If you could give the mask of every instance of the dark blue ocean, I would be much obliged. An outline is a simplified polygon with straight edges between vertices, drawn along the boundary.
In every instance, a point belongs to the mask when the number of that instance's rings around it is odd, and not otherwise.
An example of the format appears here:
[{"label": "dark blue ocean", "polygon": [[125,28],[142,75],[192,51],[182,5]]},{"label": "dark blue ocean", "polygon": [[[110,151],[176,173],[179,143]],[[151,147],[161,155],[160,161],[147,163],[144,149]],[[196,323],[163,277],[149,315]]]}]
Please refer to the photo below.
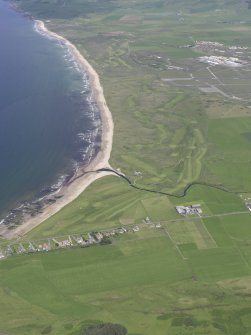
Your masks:
[{"label": "dark blue ocean", "polygon": [[0,220],[12,209],[21,205],[25,200],[31,201],[45,193],[52,185],[56,187],[72,174],[76,168],[87,162],[95,153],[98,149],[98,141],[100,126],[99,115],[94,105],[90,100],[90,90],[86,76],[66,49],[57,40],[44,37],[34,30],[34,22],[11,9],[7,3],[0,1]]}]

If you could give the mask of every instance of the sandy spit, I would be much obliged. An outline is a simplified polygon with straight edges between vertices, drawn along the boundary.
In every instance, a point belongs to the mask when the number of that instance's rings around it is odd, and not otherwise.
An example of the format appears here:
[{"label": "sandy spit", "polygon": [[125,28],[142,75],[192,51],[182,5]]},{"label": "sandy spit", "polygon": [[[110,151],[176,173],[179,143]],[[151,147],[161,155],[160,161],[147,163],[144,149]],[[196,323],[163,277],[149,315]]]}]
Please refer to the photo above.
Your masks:
[{"label": "sandy spit", "polygon": [[[113,121],[111,112],[107,106],[102,87],[97,73],[87,60],[82,55],[75,46],[63,37],[47,29],[43,21],[35,20],[35,26],[38,31],[42,33],[57,39],[62,42],[69,50],[79,64],[80,64],[84,71],[88,73],[91,87],[97,104],[99,109],[102,123],[102,133],[101,146],[100,150],[96,156],[85,169],[85,171],[94,171],[101,168],[110,167],[109,160],[112,148],[113,130]],[[79,176],[68,185],[63,187],[57,195],[64,195],[54,203],[44,208],[42,213],[30,218],[17,228],[13,230],[6,229],[1,235],[4,237],[9,239],[16,238],[25,234],[59,211],[61,209],[75,199],[92,183],[96,180],[112,173],[106,172],[97,172],[99,173],[92,172],[79,177]]]}]

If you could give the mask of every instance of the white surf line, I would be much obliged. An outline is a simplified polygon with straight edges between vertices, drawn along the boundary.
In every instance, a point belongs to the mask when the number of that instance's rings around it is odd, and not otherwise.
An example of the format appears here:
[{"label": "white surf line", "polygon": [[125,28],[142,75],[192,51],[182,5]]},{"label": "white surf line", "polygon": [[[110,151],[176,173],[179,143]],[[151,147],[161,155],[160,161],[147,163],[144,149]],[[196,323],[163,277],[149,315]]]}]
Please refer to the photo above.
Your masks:
[{"label": "white surf line", "polygon": [[[73,57],[80,66],[80,68],[88,74],[91,88],[93,93],[94,100],[96,103],[100,112],[102,133],[101,136],[101,148],[96,156],[85,169],[93,171],[106,167],[110,167],[109,161],[112,148],[113,132],[114,126],[112,116],[105,99],[102,86],[97,73],[91,65],[83,56],[75,46],[65,38],[47,29],[43,21],[35,20],[35,29],[43,35],[54,38],[65,45]],[[1,233],[2,236],[10,239],[25,234],[49,218],[75,199],[91,184],[98,179],[104,176],[111,175],[111,172],[98,172],[100,173],[95,173],[84,175],[73,181],[70,185],[63,187],[59,193],[62,197],[52,204],[44,207],[43,212],[34,217],[30,217],[23,223],[15,229],[10,230],[6,227]]]}]

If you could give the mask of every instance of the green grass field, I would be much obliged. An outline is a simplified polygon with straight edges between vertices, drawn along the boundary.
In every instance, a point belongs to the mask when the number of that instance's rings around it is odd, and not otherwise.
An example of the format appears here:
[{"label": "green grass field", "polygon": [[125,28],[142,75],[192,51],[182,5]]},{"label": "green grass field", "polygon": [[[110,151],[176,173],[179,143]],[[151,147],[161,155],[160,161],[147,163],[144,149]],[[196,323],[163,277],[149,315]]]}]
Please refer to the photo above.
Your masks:
[{"label": "green grass field", "polygon": [[[152,221],[162,222],[159,229],[147,227],[136,233],[130,233],[113,238],[113,245],[61,250],[23,256],[15,256],[0,262],[0,294],[3,307],[0,314],[0,330],[7,334],[56,334],[77,335],[85,327],[96,322],[117,322],[124,325],[131,335],[170,334],[248,334],[251,324],[248,320],[250,300],[250,295],[242,293],[250,290],[251,266],[251,233],[249,213],[233,214],[245,211],[244,203],[239,196],[204,187],[194,187],[185,198],[177,199],[134,190],[128,184],[116,177],[107,177],[96,182],[76,200],[23,238],[23,242],[48,237],[79,233],[140,223],[148,215]],[[204,214],[213,216],[207,218],[185,217],[182,222],[173,207],[178,204],[189,204],[201,202]],[[224,216],[225,211],[234,215]]]},{"label": "green grass field", "polygon": [[[179,1],[150,0],[146,1],[85,1],[50,1],[45,2],[25,0],[20,0],[15,4],[36,17],[49,20],[47,24],[50,29],[63,35],[74,43],[95,68],[100,76],[104,89],[107,102],[112,112],[115,124],[114,141],[111,162],[115,168],[119,167],[125,174],[134,179],[134,171],[141,171],[144,177],[134,180],[139,186],[179,193],[189,182],[200,181],[223,185],[227,188],[237,191],[248,191],[250,163],[246,151],[251,150],[251,143],[242,135],[250,132],[251,111],[248,107],[250,98],[249,93],[250,72],[237,68],[220,67],[211,69],[217,79],[208,71],[207,65],[198,62],[197,58],[202,55],[210,55],[210,51],[180,47],[189,44],[193,45],[196,40],[219,42],[224,44],[222,52],[229,56],[242,57],[249,62],[249,48],[246,54],[241,56],[225,48],[234,45],[251,48],[249,36],[251,29],[249,21],[250,15],[246,1],[214,1],[209,4],[195,0]],[[215,86],[224,94],[204,93],[198,88]],[[174,78],[189,78],[192,80],[177,82]],[[237,96],[238,100],[233,100],[230,96]],[[229,135],[231,140],[227,142]]]},{"label": "green grass field", "polygon": [[116,177],[110,176],[99,180],[94,183],[82,194],[75,200],[53,216],[24,236],[24,240],[40,239],[40,238],[88,232],[96,230],[102,230],[134,224],[140,224],[147,216],[154,222],[165,221],[170,221],[182,218],[176,213],[175,206],[180,205],[189,205],[195,203],[199,203],[202,205],[203,215],[207,216],[245,212],[248,219],[249,213],[243,201],[240,196],[204,186],[194,186],[184,198],[175,198],[143,191],[137,190],[131,187],[123,179]]},{"label": "green grass field", "polygon": [[[251,254],[248,245],[250,238],[246,233],[248,221],[240,215],[235,220],[222,219],[203,219],[204,223],[184,222],[184,228],[181,223],[171,223],[161,229],[148,229],[115,238],[111,246],[98,246],[14,257],[0,263],[0,293],[1,299],[0,330],[7,334],[80,334],[81,329],[98,321],[117,322],[127,327],[129,334],[235,334],[248,334],[250,327],[250,302]],[[191,233],[191,238],[184,237],[184,230]],[[224,230],[224,238],[220,237],[220,229]],[[187,225],[192,226],[189,231]]]},{"label": "green grass field", "polygon": [[[243,57],[249,63],[250,43],[250,12],[246,1],[151,0],[119,1],[89,0],[43,1],[19,0],[16,5],[37,18],[48,20],[47,27],[72,41],[97,70],[104,88],[105,95],[113,116],[115,127],[111,165],[125,173],[137,186],[180,195],[188,183],[201,182],[219,186],[231,192],[227,192],[204,185],[193,185],[185,197],[178,198],[134,189],[121,178],[109,176],[95,182],[85,192],[59,212],[18,240],[23,243],[50,237],[110,229],[123,226],[141,224],[146,217],[155,222],[161,222],[161,228],[148,228],[114,238],[112,245],[77,248],[11,257],[0,262],[0,335],[36,335],[40,334],[80,335],[86,326],[102,322],[120,323],[126,327],[129,335],[247,335],[251,333],[251,217],[245,205],[250,196],[251,141],[250,77],[249,64],[244,68],[212,67],[208,70],[208,64],[199,63],[197,58],[216,51],[182,47],[195,41],[208,41],[224,43],[221,51],[230,56],[237,56],[236,51],[229,51],[228,47],[235,45],[248,48]],[[201,203],[202,215],[183,218],[176,213],[175,206]],[[12,242],[0,239],[0,247]],[[135,176],[135,171],[142,171],[142,176]],[[211,94],[206,91],[213,88]]]}]

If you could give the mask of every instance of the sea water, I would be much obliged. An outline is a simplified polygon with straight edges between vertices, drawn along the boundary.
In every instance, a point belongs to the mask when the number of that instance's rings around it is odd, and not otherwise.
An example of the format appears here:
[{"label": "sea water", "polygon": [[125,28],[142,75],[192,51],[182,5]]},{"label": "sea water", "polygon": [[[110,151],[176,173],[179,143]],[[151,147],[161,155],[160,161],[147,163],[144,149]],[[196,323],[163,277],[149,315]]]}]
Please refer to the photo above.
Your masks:
[{"label": "sea water", "polygon": [[55,39],[44,36],[36,31],[33,21],[10,8],[8,3],[0,1],[0,220],[13,209],[21,206],[26,201],[31,201],[49,192],[56,191],[75,171],[82,164],[87,164],[95,155],[99,147],[100,133],[100,120],[98,111],[92,98],[92,93],[88,81],[88,77],[64,45]]}]

